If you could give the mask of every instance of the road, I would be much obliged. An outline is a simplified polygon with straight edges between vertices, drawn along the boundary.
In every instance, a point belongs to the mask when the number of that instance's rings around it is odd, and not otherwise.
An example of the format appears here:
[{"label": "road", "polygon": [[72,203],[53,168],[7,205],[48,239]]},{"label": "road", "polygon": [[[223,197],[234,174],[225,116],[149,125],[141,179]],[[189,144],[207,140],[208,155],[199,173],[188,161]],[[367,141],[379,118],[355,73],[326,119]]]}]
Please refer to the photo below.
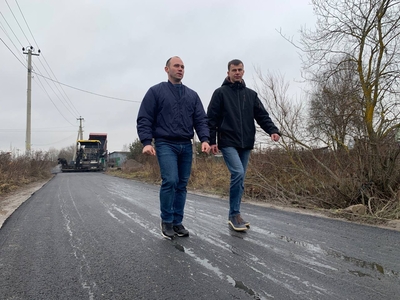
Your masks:
[{"label": "road", "polygon": [[98,173],[60,173],[29,198],[9,217],[0,230],[0,299],[243,299],[400,299],[400,232],[330,219],[300,214],[244,203],[241,211],[252,224],[247,233],[237,233],[229,229],[227,222],[228,205],[226,200],[188,193],[184,224],[190,231],[190,237],[168,241],[160,235],[159,217],[158,186],[151,185]]}]

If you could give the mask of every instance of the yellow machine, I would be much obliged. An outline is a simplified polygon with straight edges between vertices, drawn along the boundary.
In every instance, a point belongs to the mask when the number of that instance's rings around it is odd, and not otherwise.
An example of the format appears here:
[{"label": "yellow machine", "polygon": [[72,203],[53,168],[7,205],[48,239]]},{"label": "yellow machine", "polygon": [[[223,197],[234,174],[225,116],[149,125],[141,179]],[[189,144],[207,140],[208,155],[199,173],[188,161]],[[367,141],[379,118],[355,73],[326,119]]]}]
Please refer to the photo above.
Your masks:
[{"label": "yellow machine", "polygon": [[69,164],[59,159],[59,163],[62,165],[61,169],[63,172],[86,171],[101,171],[105,170],[107,162],[107,151],[104,146],[100,140],[77,140],[76,149],[75,160]]}]

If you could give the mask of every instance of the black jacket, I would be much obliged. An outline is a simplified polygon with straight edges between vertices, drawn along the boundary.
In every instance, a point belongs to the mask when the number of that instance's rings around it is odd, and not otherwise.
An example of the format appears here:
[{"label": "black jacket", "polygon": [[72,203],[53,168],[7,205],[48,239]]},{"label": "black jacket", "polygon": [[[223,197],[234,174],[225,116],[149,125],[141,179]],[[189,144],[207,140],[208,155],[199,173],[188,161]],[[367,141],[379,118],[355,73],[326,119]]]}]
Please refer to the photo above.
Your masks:
[{"label": "black jacket", "polygon": [[208,123],[210,130],[210,145],[218,144],[218,148],[231,147],[249,149],[253,149],[255,141],[256,129],[254,119],[259,124],[262,129],[270,135],[275,133],[280,134],[278,128],[275,126],[268,113],[259,99],[256,92],[246,87],[244,81],[232,83],[226,78],[221,87],[215,90],[213,94],[207,111]]}]

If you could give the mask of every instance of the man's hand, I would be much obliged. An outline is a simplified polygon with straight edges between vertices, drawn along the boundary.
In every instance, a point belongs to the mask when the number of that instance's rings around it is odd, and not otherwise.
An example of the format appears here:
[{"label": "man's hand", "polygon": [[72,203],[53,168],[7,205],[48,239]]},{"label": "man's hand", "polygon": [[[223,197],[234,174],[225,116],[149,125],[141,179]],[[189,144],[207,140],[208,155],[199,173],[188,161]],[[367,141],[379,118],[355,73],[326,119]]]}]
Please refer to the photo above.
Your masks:
[{"label": "man's hand", "polygon": [[275,133],[271,135],[271,140],[276,142],[279,141],[280,137],[278,134]]},{"label": "man's hand", "polygon": [[219,150],[217,145],[216,144],[211,146],[211,150],[212,154],[216,155],[217,154],[219,153]]},{"label": "man's hand", "polygon": [[204,152],[208,154],[209,154],[211,149],[209,143],[207,142],[202,142],[201,148],[202,152]]},{"label": "man's hand", "polygon": [[156,152],[152,145],[148,145],[144,147],[142,151],[143,154],[154,155],[156,155]]}]

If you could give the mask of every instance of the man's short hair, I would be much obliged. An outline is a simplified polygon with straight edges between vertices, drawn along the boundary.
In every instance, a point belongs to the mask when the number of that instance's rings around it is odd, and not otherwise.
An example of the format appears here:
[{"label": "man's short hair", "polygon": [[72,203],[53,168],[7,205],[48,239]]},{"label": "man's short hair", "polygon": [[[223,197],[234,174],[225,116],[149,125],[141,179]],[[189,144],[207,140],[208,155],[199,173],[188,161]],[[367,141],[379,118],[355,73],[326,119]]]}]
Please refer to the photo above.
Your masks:
[{"label": "man's short hair", "polygon": [[237,66],[241,64],[242,64],[244,68],[244,65],[242,61],[238,59],[234,59],[230,61],[229,60],[228,67],[228,71],[230,70],[230,66],[233,65]]},{"label": "man's short hair", "polygon": [[169,58],[166,62],[166,66],[168,67],[171,59],[175,57],[176,58],[180,58],[177,56],[173,56]]}]

